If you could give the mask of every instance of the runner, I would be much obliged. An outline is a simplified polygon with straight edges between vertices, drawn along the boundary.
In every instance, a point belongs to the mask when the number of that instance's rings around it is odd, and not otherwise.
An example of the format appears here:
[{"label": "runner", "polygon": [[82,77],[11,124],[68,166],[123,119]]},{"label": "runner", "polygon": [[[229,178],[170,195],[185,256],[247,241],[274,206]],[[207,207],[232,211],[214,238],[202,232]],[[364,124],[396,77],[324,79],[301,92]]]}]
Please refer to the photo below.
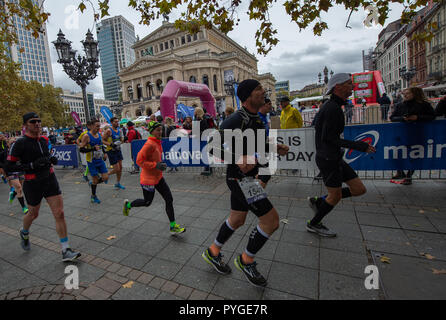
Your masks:
[{"label": "runner", "polygon": [[6,163],[7,156],[8,152],[7,140],[5,135],[1,132],[0,133],[0,174],[2,179],[5,184],[8,182],[6,178],[6,174],[3,167]]},{"label": "runner", "polygon": [[[352,141],[341,139],[343,133],[345,120],[342,105],[347,104],[346,99],[352,94],[353,86],[350,74],[344,73],[334,74],[328,83],[326,95],[331,94],[331,98],[325,103],[318,113],[315,125],[316,155],[316,163],[321,172],[324,183],[328,191],[328,195],[321,197],[313,197],[309,198],[309,204],[315,213],[314,219],[307,221],[307,231],[326,237],[335,237],[336,233],[328,229],[321,221],[337,204],[341,199],[353,196],[359,196],[365,193],[366,189],[354,170],[343,160],[343,153],[342,148],[347,148],[369,153],[377,152],[374,147],[362,141]],[[349,186],[342,189],[343,181]]]},{"label": "runner", "polygon": [[124,141],[122,133],[119,127],[119,122],[118,118],[114,117],[110,119],[112,127],[105,130],[105,132],[103,135],[103,142],[106,146],[106,150],[110,164],[114,168],[108,175],[116,174],[117,182],[114,186],[118,189],[126,189],[120,183],[122,172],[122,163],[123,157],[120,146]]},{"label": "runner", "polygon": [[[83,136],[89,132],[90,128],[90,126],[88,122],[87,125],[87,129],[81,133],[76,141],[76,143],[79,147],[80,146],[82,139]],[[83,177],[86,182],[89,182],[89,180],[88,176],[89,172],[88,165],[87,165],[85,170],[83,174]],[[82,153],[86,153],[85,150],[85,148],[78,150]],[[89,147],[89,145],[87,145],[87,150]]]},{"label": "runner", "polygon": [[[91,186],[91,202],[99,204],[102,202],[96,196],[97,185],[103,182],[107,184],[108,177],[106,165],[104,161],[108,155],[104,154],[103,147],[102,138],[99,132],[100,126],[100,122],[96,119],[92,119],[89,124],[90,126],[90,131],[83,135],[81,142],[82,143],[78,146],[84,150],[82,151],[87,151],[87,165],[89,169],[90,174],[93,179]],[[89,144],[90,148],[87,147]],[[98,175],[101,174],[101,177]]]},{"label": "runner", "polygon": [[166,211],[170,224],[170,234],[179,234],[185,232],[185,229],[176,223],[173,204],[173,198],[169,187],[163,177],[162,172],[166,170],[167,166],[162,160],[162,146],[161,142],[162,130],[162,124],[153,121],[148,124],[148,130],[150,135],[143,147],[138,153],[136,163],[142,168],[140,176],[140,183],[143,191],[144,199],[139,199],[135,200],[130,203],[128,199],[124,200],[123,215],[128,216],[131,208],[136,207],[147,207],[151,205],[155,194],[155,189],[159,192],[165,201],[166,205]]},{"label": "runner", "polygon": [[[7,172],[6,175],[9,182],[10,189],[9,198],[9,203],[12,204],[15,197],[17,196],[17,200],[18,200],[22,208],[23,213],[26,214],[29,210],[25,203],[22,191],[22,188],[24,180],[24,173],[25,172],[22,171],[18,172]],[[16,140],[15,138],[10,138],[9,141],[9,150],[13,148],[12,147]]]},{"label": "runner", "polygon": [[[232,271],[229,266],[222,261],[221,249],[236,230],[244,224],[249,209],[258,217],[258,224],[251,233],[245,252],[234,259],[234,264],[244,275],[251,284],[262,287],[266,286],[267,280],[258,272],[254,258],[257,253],[265,244],[279,226],[279,216],[260,184],[253,178],[259,173],[259,166],[254,155],[248,155],[248,140],[243,138],[243,154],[239,157],[229,150],[232,161],[227,168],[226,181],[231,193],[231,207],[230,216],[222,225],[213,244],[201,254],[203,259],[212,266],[221,274],[228,274]],[[237,91],[237,95],[242,103],[243,107],[235,113],[225,119],[220,128],[220,135],[224,129],[236,130],[240,128],[242,132],[250,129],[254,131],[255,141],[249,142],[256,147],[255,152],[259,152],[257,148],[259,135],[265,128],[258,114],[259,109],[265,104],[265,91],[257,80],[249,79],[241,82]],[[277,145],[278,153],[283,156],[287,153],[289,148],[284,145]],[[269,142],[264,134],[266,151],[269,151]],[[254,197],[249,194],[257,194],[259,197]],[[228,153],[225,152],[225,161]],[[227,141],[222,141],[228,146]],[[233,141],[232,146],[236,146]]]},{"label": "runner", "polygon": [[47,139],[41,136],[41,121],[39,117],[35,112],[24,114],[23,121],[25,128],[25,135],[19,138],[12,147],[8,156],[7,167],[7,172],[25,172],[25,181],[23,185],[23,189],[29,208],[28,214],[24,215],[23,226],[19,232],[21,240],[21,245],[24,250],[29,251],[30,245],[29,230],[33,222],[38,216],[42,199],[45,198],[54,216],[56,224],[56,231],[60,239],[62,250],[62,261],[72,261],[78,258],[81,254],[72,250],[69,244],[67,234],[67,228],[64,216],[63,200],[57,179],[52,166],[57,163],[57,158],[50,156]]}]

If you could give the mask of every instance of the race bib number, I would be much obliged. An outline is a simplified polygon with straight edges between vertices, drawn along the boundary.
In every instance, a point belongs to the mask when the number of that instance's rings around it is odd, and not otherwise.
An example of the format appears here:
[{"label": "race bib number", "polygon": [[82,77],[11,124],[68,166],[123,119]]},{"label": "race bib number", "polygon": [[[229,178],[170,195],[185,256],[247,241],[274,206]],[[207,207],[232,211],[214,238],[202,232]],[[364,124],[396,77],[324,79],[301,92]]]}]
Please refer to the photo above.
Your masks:
[{"label": "race bib number", "polygon": [[155,192],[155,186],[153,185],[145,185],[141,184],[141,187],[145,190],[151,192]]},{"label": "race bib number", "polygon": [[267,194],[258,181],[252,177],[246,177],[241,180],[237,181],[249,205],[255,202],[266,198]]}]

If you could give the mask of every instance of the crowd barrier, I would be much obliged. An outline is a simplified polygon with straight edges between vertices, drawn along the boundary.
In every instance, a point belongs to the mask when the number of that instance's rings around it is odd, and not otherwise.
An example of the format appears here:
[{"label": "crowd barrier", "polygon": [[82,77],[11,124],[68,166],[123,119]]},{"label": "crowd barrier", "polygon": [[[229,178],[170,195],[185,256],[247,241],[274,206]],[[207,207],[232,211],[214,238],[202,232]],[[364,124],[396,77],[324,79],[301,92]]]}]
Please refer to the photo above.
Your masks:
[{"label": "crowd barrier", "polygon": [[[388,178],[397,169],[410,169],[417,170],[415,177],[431,179],[446,177],[446,120],[437,120],[432,122],[422,123],[398,123],[345,126],[344,138],[348,140],[364,141],[374,146],[378,151],[374,154],[367,154],[352,150],[345,150],[344,160],[360,173],[362,177],[375,179]],[[302,129],[271,130],[270,135],[275,137],[278,143],[282,143],[288,145],[290,149],[286,156],[278,157],[276,175],[289,175],[303,177],[313,177],[319,172],[315,163],[315,151],[314,128],[300,128]],[[181,171],[188,172],[200,172],[203,168],[195,168],[207,166],[207,155],[204,151],[207,142],[191,138],[179,138],[171,142],[166,137],[163,141],[163,158],[169,167],[180,167]],[[55,146],[55,153],[61,164],[72,166],[79,158],[82,165],[86,165],[85,154],[79,154],[75,145],[70,146]],[[137,140],[130,143],[125,143],[120,147],[124,157],[123,166],[125,171],[134,170],[136,157],[146,140]],[[209,165],[216,168],[218,172],[224,172],[219,163]]]}]

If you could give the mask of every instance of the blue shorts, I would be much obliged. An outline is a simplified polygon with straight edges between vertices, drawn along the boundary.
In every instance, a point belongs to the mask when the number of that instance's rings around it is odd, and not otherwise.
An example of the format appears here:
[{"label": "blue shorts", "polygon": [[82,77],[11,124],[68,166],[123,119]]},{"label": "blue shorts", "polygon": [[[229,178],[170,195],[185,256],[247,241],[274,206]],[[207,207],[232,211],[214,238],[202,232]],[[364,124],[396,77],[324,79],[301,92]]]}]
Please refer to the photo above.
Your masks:
[{"label": "blue shorts", "polygon": [[123,160],[123,156],[121,151],[120,150],[118,151],[108,151],[107,154],[109,159],[110,165],[114,165],[118,163],[118,162]]},{"label": "blue shorts", "polygon": [[102,160],[95,160],[92,162],[87,162],[87,163],[91,177],[98,176],[100,175],[98,174],[103,174],[108,172],[105,162]]}]

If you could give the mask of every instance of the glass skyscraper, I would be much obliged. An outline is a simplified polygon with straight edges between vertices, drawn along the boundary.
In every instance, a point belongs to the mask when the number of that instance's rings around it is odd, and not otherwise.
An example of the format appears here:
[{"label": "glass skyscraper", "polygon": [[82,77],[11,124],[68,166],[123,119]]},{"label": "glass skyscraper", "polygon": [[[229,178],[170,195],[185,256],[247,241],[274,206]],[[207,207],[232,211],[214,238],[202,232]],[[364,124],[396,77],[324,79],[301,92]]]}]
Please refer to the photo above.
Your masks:
[{"label": "glass skyscraper", "polygon": [[[27,81],[34,80],[39,82],[44,85],[49,84],[54,85],[54,81],[51,63],[49,47],[46,29],[46,24],[44,27],[45,33],[39,33],[39,37],[35,39],[31,32],[25,29],[26,21],[22,18],[14,16],[13,21],[17,31],[18,43],[10,48],[10,53],[14,61],[21,63],[22,67],[20,74],[21,78]],[[42,5],[42,0],[33,0],[34,4]],[[17,0],[12,0],[17,3]]]},{"label": "glass skyscraper", "polygon": [[120,80],[118,74],[123,69],[128,67],[135,62],[135,55],[134,51],[131,47],[136,41],[134,25],[121,16],[117,16],[103,20],[97,24],[97,38],[99,43],[100,55],[100,63],[101,67],[104,92],[104,96],[106,100],[119,101]]}]

